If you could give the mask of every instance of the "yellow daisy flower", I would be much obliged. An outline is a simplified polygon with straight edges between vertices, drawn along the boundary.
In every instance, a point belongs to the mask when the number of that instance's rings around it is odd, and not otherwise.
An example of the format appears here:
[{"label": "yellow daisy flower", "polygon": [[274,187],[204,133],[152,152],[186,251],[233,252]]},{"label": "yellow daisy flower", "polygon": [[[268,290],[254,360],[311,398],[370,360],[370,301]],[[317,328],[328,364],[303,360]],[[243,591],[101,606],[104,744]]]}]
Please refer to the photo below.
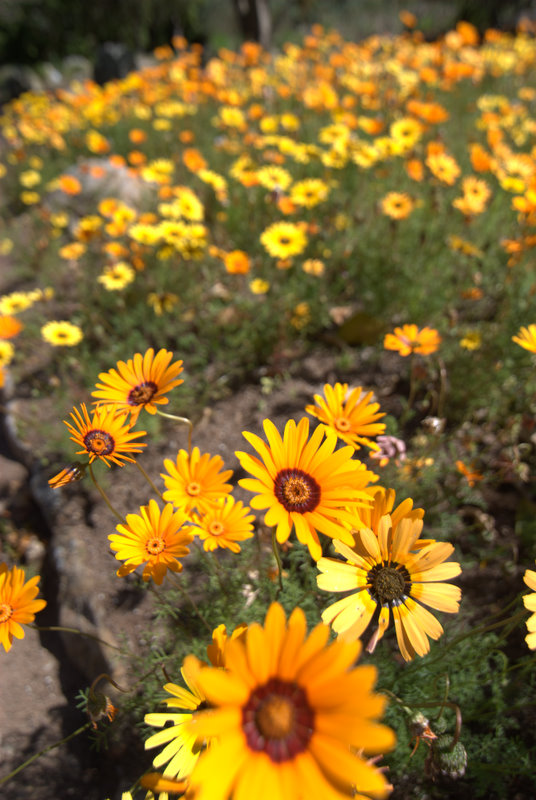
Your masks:
[{"label": "yellow daisy flower", "polygon": [[259,454],[260,459],[243,452],[235,452],[242,467],[255,477],[240,480],[239,485],[255,494],[250,505],[255,509],[267,509],[264,519],[266,526],[276,526],[276,537],[279,544],[287,541],[294,526],[299,542],[307,545],[313,558],[317,560],[322,554],[318,533],[353,544],[352,536],[343,526],[343,522],[352,520],[351,510],[371,502],[364,488],[377,477],[367,470],[361,462],[352,459],[353,447],[343,447],[335,452],[337,437],[322,425],[318,425],[309,440],[309,419],[303,418],[297,426],[294,420],[288,421],[282,438],[271,420],[264,420],[264,430],[268,440],[268,446],[258,435],[243,431],[244,436]]},{"label": "yellow daisy flower", "polygon": [[146,714],[144,720],[147,725],[164,729],[148,737],[145,743],[145,750],[166,745],[153,761],[153,766],[157,769],[166,765],[164,771],[165,777],[174,778],[186,777],[190,774],[201,752],[202,748],[196,744],[196,735],[187,729],[186,723],[192,719],[192,713],[207,701],[204,693],[200,690],[197,680],[202,663],[193,655],[185,660],[181,671],[182,677],[188,688],[184,688],[174,683],[168,683],[163,687],[170,696],[164,699],[167,711]]},{"label": "yellow daisy flower", "polygon": [[6,366],[11,362],[13,358],[15,353],[15,349],[12,343],[4,340],[0,340],[0,367]]},{"label": "yellow daisy flower", "polygon": [[322,179],[310,178],[295,183],[292,187],[290,193],[290,200],[297,205],[309,208],[316,206],[328,197],[329,187]]},{"label": "yellow daisy flower", "polygon": [[164,466],[168,474],[161,473],[167,490],[163,495],[164,500],[183,510],[187,514],[196,509],[203,514],[209,512],[215,502],[232,491],[232,485],[226,482],[233,474],[232,470],[223,470],[224,462],[220,455],[211,456],[207,453],[201,454],[198,447],[194,447],[191,454],[182,448],[178,453],[175,463],[169,459],[164,460]]},{"label": "yellow daisy flower", "polygon": [[288,222],[277,222],[266,228],[260,237],[260,241],[271,256],[276,258],[285,259],[302,253],[305,249],[308,243],[306,234],[301,226]]},{"label": "yellow daisy flower", "polygon": [[141,442],[134,442],[133,440],[145,435],[145,431],[132,432],[130,424],[126,424],[127,414],[117,414],[114,407],[96,408],[90,420],[86,405],[81,403],[81,413],[76,407],[70,415],[75,425],[64,420],[64,423],[72,434],[71,440],[82,447],[76,454],[88,454],[90,464],[96,459],[102,460],[109,466],[113,463],[123,466],[122,461],[135,462],[134,458],[126,454],[139,453],[146,444]]},{"label": "yellow daisy flower", "polygon": [[376,422],[386,414],[379,411],[380,403],[372,402],[373,392],[365,393],[361,387],[353,388],[348,395],[348,384],[335,383],[335,385],[325,384],[324,389],[325,398],[315,393],[314,398],[316,405],[307,405],[305,410],[334,432],[347,444],[359,449],[360,445],[365,445],[372,450],[379,450],[379,446],[369,437],[384,433],[386,424]]},{"label": "yellow daisy flower", "polygon": [[512,341],[531,352],[536,353],[536,324],[531,324],[526,327],[521,327],[517,335],[512,337]]},{"label": "yellow daisy flower", "polygon": [[43,339],[54,346],[76,346],[83,338],[83,334],[81,328],[68,321],[51,321],[42,326],[41,333]]},{"label": "yellow daisy flower", "polygon": [[35,301],[31,293],[27,292],[12,292],[11,294],[0,297],[0,313],[4,315],[15,315],[31,307]]},{"label": "yellow daisy flower", "polygon": [[527,628],[529,632],[525,638],[526,643],[531,650],[536,650],[536,571],[526,569],[523,580],[528,587],[533,590],[533,593],[523,597],[523,601],[526,608],[532,612],[532,614],[527,621]]},{"label": "yellow daisy flower", "polygon": [[97,277],[97,281],[103,285],[107,291],[112,291],[121,290],[131,283],[135,277],[135,271],[131,266],[124,262],[119,262],[105,268],[102,274]]},{"label": "yellow daisy flower", "polygon": [[38,585],[41,576],[36,576],[25,582],[25,571],[15,566],[8,570],[7,563],[0,563],[0,642],[7,653],[11,649],[13,638],[24,639],[24,632],[22,625],[32,623],[36,614],[46,606],[46,601],[42,599],[35,599],[38,592]]},{"label": "yellow daisy flower", "polygon": [[305,615],[300,608],[295,609],[287,622],[283,608],[275,602],[268,610],[264,627],[255,622],[249,626],[245,638],[227,642],[224,652],[224,669],[203,667],[197,677],[198,688],[207,698],[210,709],[196,712],[186,726],[199,741],[208,741],[209,745],[196,762],[189,779],[196,800],[227,800],[232,797],[254,797],[262,795],[277,800],[300,797],[353,798],[357,790],[382,799],[389,791],[387,780],[378,768],[367,762],[363,755],[383,753],[395,745],[394,731],[377,721],[385,709],[386,698],[372,692],[377,670],[371,665],[352,667],[361,649],[359,642],[339,641],[327,644],[329,629],[319,624],[307,638]]},{"label": "yellow daisy flower", "polygon": [[197,534],[201,540],[206,551],[212,551],[219,547],[228,549],[234,553],[239,553],[241,549],[239,542],[253,537],[253,527],[254,515],[249,514],[250,509],[240,501],[235,501],[231,495],[219,500],[201,516],[193,515],[193,520],[198,526]]},{"label": "yellow daisy flower", "polygon": [[189,554],[188,545],[193,539],[193,529],[186,515],[180,510],[174,510],[172,504],[166,504],[161,512],[156,500],[151,499],[148,505],[140,508],[141,515],[127,514],[125,524],[116,525],[117,534],[112,534],[108,537],[112,551],[116,552],[116,559],[126,562],[117,571],[117,576],[122,577],[132,572],[141,564],[145,564],[142,577],[145,582],[152,578],[157,585],[161,584],[168,569],[174,572],[181,572],[184,566],[177,560]]},{"label": "yellow daisy flower", "polygon": [[364,526],[354,532],[354,544],[352,548],[340,541],[334,542],[335,550],[347,559],[346,563],[336,559],[322,558],[318,561],[318,567],[322,574],[316,579],[320,588],[329,591],[358,590],[328,607],[322,614],[322,619],[346,639],[359,638],[373,620],[377,626],[366,649],[371,653],[388,627],[391,611],[393,616],[398,644],[403,657],[409,662],[416,654],[422,656],[429,652],[430,646],[427,636],[437,640],[444,630],[437,620],[421,603],[441,611],[455,613],[459,610],[460,588],[443,582],[460,574],[461,568],[457,562],[443,563],[454,550],[451,544],[432,541],[424,547],[420,547],[419,538],[422,528],[422,519],[403,517],[394,530],[390,514],[381,517],[376,530]]},{"label": "yellow daisy flower", "polygon": [[98,377],[101,382],[96,384],[97,391],[92,392],[92,396],[97,398],[96,404],[112,406],[117,410],[130,411],[133,424],[143,408],[151,414],[157,413],[157,405],[169,403],[169,399],[164,395],[184,381],[176,377],[183,371],[182,360],[170,364],[173,357],[173,352],[162,349],[155,355],[153,348],[149,348],[143,356],[139,352],[126,362],[121,361],[117,362],[117,369],[112,369],[105,373],[100,373]]}]

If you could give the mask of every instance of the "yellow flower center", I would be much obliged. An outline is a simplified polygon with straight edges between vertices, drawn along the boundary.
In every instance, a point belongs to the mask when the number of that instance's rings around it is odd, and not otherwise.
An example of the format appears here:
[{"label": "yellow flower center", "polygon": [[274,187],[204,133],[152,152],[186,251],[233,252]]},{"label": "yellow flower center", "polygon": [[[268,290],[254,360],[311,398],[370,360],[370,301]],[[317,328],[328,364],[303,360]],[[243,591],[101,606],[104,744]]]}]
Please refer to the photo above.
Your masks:
[{"label": "yellow flower center", "polygon": [[186,487],[186,493],[191,496],[196,496],[200,494],[201,490],[201,485],[197,482],[190,482]]},{"label": "yellow flower center", "polygon": [[162,537],[155,536],[147,540],[146,545],[146,549],[147,553],[151,556],[155,556],[161,553],[165,548],[165,542]]},{"label": "yellow flower center", "polygon": [[108,433],[101,430],[95,429],[88,432],[84,437],[83,442],[85,447],[88,452],[100,457],[109,455],[115,450],[115,442],[112,436]]},{"label": "yellow flower center", "polygon": [[267,738],[272,739],[280,739],[286,737],[291,731],[293,727],[294,717],[294,710],[292,704],[285,698],[276,696],[271,698],[261,707],[256,716],[257,725],[259,732]]},{"label": "yellow flower center", "polygon": [[349,420],[345,417],[339,417],[334,420],[335,427],[340,431],[344,433],[349,431],[351,428],[351,424]]},{"label": "yellow flower center", "polygon": [[5,623],[10,619],[12,615],[14,610],[12,606],[7,603],[0,603],[0,623]]},{"label": "yellow flower center", "polygon": [[150,402],[157,391],[158,387],[153,381],[146,381],[134,387],[128,394],[127,402],[131,405],[144,405]]},{"label": "yellow flower center", "polygon": [[214,536],[218,536],[225,532],[225,527],[220,521],[214,520],[209,524],[208,529],[210,534]]}]

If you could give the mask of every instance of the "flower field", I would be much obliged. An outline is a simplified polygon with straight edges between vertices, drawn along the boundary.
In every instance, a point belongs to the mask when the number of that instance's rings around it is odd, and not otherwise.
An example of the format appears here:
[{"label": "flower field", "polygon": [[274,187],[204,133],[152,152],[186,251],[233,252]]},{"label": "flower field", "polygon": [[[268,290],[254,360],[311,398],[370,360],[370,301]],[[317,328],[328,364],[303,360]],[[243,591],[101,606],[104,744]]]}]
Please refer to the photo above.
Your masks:
[{"label": "flower field", "polygon": [[[0,393],[25,399],[27,414],[15,421],[59,502],[85,481],[116,521],[102,536],[110,582],[153,593],[160,634],[148,633],[135,657],[123,648],[123,671],[132,686],[119,689],[113,675],[95,675],[93,685],[80,688],[86,722],[80,732],[104,748],[127,736],[140,750],[139,769],[121,789],[130,798],[184,796],[191,800],[326,798],[530,798],[533,792],[536,619],[535,377],[536,329],[536,26],[523,20],[515,33],[478,30],[463,21],[439,40],[427,41],[407,12],[402,33],[353,42],[316,24],[302,40],[270,53],[251,42],[211,57],[179,37],[154,52],[154,65],[103,86],[88,82],[46,94],[25,94],[3,108],[0,118],[0,258],[6,269],[0,309]],[[258,390],[259,407],[286,386],[292,414],[281,424],[267,415],[261,429],[245,430],[232,465],[196,444],[196,425],[218,401],[231,402],[247,384]],[[39,577],[14,557],[7,518],[0,518],[0,657],[5,660],[47,603],[38,593]],[[331,365],[305,404],[297,402],[290,387],[305,358]],[[147,482],[136,508],[115,507],[114,488],[133,471]],[[169,430],[179,430],[184,443],[149,474],[150,448],[169,442]],[[59,412],[45,423],[37,409],[46,398]],[[16,797],[17,776],[9,772],[4,781]]]}]

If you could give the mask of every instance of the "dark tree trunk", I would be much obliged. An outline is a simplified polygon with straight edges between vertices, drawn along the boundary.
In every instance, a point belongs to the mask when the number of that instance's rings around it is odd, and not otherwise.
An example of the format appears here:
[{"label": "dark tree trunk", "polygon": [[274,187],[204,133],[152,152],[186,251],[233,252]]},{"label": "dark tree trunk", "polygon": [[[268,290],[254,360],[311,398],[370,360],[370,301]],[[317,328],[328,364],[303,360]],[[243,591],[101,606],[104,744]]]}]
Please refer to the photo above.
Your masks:
[{"label": "dark tree trunk", "polygon": [[269,6],[269,0],[233,0],[233,3],[242,35],[245,40],[258,42],[266,49],[270,48],[272,27],[271,12]]}]

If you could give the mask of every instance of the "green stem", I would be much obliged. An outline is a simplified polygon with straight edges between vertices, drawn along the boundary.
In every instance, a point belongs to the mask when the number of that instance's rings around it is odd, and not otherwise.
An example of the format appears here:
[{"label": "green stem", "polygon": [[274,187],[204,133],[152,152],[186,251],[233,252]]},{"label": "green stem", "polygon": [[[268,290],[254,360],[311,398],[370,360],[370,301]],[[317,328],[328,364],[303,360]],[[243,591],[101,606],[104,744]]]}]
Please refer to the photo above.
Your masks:
[{"label": "green stem", "polygon": [[408,411],[412,409],[412,406],[416,395],[417,383],[415,375],[415,366],[414,353],[412,352],[410,359],[410,387],[408,401]]},{"label": "green stem", "polygon": [[147,473],[136,459],[135,463],[138,469],[144,477],[153,490],[163,502],[165,502],[162,494],[148,475]]},{"label": "green stem", "polygon": [[50,751],[66,743],[74,738],[85,730],[91,727],[91,722],[86,722],[85,724],[69,735],[61,740],[49,745],[37,753],[33,755],[7,775],[0,779],[0,785],[4,784],[38,758]]},{"label": "green stem", "polygon": [[119,519],[122,524],[126,521],[113,506],[109,500],[106,494],[96,479],[93,470],[91,462],[89,465],[89,472],[93,483],[99,492],[102,498],[112,513]]},{"label": "green stem", "polygon": [[209,570],[217,579],[222,590],[226,594],[228,594],[228,587],[223,579],[221,567],[218,562],[213,552],[209,555],[196,537],[193,541],[194,546],[207,565]]},{"label": "green stem", "polygon": [[116,650],[120,652],[123,652],[122,648],[112,644],[94,635],[75,628],[60,626],[39,626],[31,623],[28,627],[38,631],[57,631],[77,634],[91,639],[105,646]]},{"label": "green stem", "polygon": [[279,590],[282,591],[283,590],[282,575],[282,565],[275,533],[275,528],[272,528],[272,532],[271,536],[272,540],[272,548],[277,565],[278,569]]},{"label": "green stem", "polygon": [[188,425],[189,429],[188,434],[188,451],[191,455],[192,448],[192,444],[193,424],[191,420],[185,417],[180,416],[167,413],[157,409],[156,413],[161,416],[170,419],[180,422],[180,423]]},{"label": "green stem", "polygon": [[492,624],[483,625],[457,637],[447,644],[439,655],[429,660],[424,661],[423,664],[427,669],[432,665],[443,659],[446,653],[456,646],[462,641],[472,636],[487,633],[499,628],[504,627],[510,622],[513,627],[527,615],[526,609],[522,609],[516,614],[506,619],[500,620]]},{"label": "green stem", "polygon": [[439,392],[437,404],[437,415],[440,419],[443,418],[447,384],[447,372],[446,367],[442,359],[438,357],[439,387]]},{"label": "green stem", "polygon": [[210,625],[189,593],[182,585],[182,583],[177,579],[175,575],[171,571],[170,575],[172,579],[176,586],[182,594],[189,602],[192,606],[195,612],[203,624],[211,634],[213,629]]}]

